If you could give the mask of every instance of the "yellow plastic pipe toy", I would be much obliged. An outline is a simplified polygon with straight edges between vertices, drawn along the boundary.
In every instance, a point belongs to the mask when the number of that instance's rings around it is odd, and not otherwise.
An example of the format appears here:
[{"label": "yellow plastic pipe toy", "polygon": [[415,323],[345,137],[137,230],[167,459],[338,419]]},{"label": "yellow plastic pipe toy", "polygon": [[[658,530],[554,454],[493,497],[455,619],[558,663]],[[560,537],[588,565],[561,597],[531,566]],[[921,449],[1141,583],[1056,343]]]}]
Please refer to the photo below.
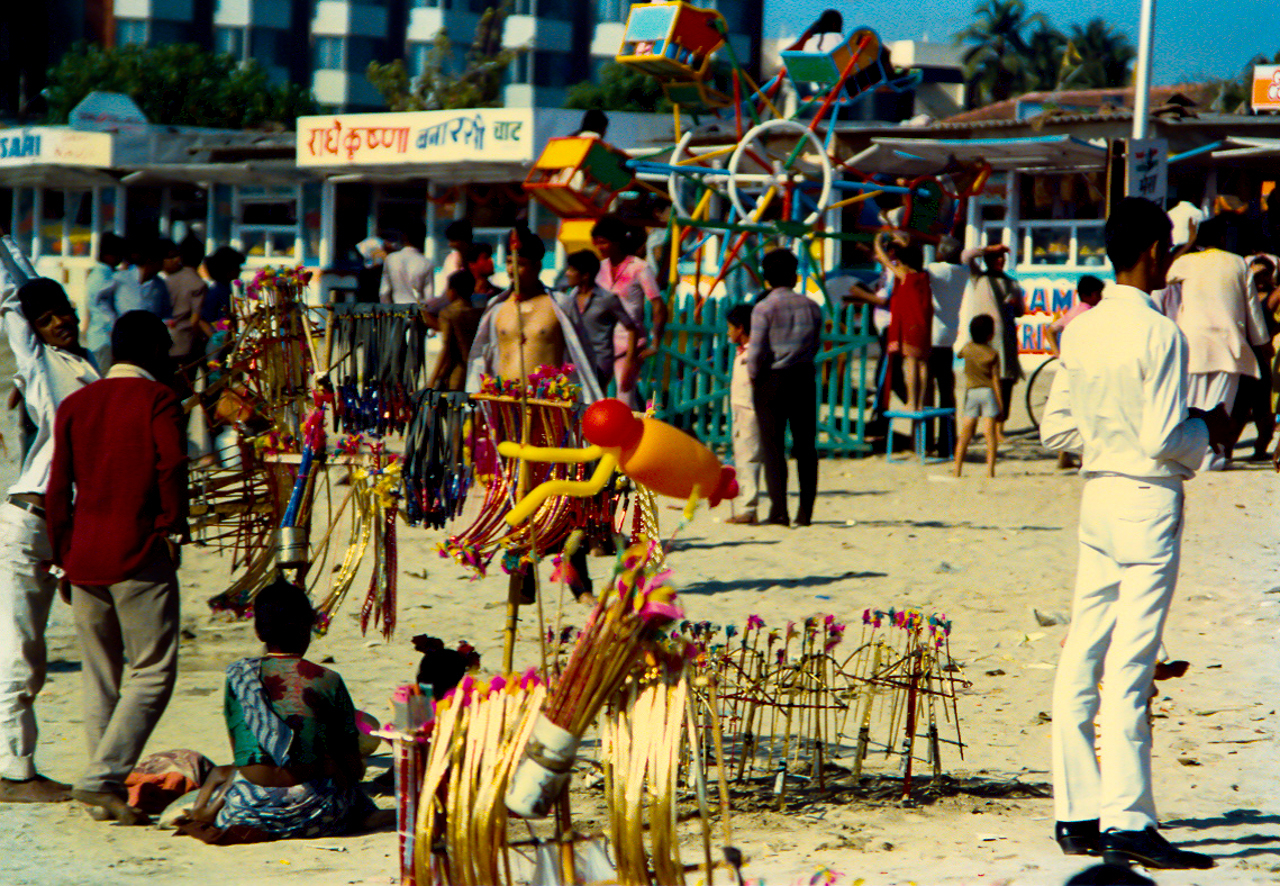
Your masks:
[{"label": "yellow plastic pipe toy", "polygon": [[705,497],[713,508],[723,499],[737,497],[738,487],[733,468],[725,465],[704,445],[686,433],[664,422],[649,417],[639,418],[619,399],[604,399],[589,406],[583,417],[583,436],[593,445],[579,449],[522,445],[512,442],[499,443],[498,450],[503,457],[554,463],[580,463],[600,461],[591,477],[584,481],[548,480],[529,492],[505,517],[513,527],[526,521],[548,497],[559,495],[591,496],[603,488],[615,470],[620,470],[630,478],[660,494],[687,500],[684,517],[691,520],[697,502]]}]

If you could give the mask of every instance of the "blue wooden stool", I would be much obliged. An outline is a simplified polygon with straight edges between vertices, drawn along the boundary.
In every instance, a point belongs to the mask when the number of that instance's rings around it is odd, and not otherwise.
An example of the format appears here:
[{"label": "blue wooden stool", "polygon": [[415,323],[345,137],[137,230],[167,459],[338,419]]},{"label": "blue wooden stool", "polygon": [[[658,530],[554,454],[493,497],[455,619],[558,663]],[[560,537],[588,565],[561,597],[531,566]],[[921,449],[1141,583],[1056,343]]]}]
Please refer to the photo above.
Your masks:
[{"label": "blue wooden stool", "polygon": [[897,462],[906,460],[892,458],[893,420],[899,418],[911,419],[912,423],[912,432],[916,454],[922,463],[937,463],[951,460],[946,458],[930,458],[926,456],[925,439],[927,422],[936,418],[941,420],[940,439],[944,433],[951,444],[949,449],[954,451],[955,441],[955,407],[926,407],[916,411],[902,410],[886,410],[883,414],[887,421],[885,449],[886,461]]}]

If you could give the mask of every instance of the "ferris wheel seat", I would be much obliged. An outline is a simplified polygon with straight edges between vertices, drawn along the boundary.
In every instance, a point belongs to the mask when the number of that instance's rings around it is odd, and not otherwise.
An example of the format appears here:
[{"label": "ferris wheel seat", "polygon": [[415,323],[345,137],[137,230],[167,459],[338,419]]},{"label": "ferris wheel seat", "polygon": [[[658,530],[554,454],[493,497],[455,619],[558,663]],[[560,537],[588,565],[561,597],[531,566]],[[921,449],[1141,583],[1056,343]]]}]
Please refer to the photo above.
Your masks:
[{"label": "ferris wheel seat", "polygon": [[[870,28],[859,28],[854,30],[844,42],[829,51],[784,50],[780,54],[789,79],[799,92],[812,91],[811,83],[831,88],[841,87],[848,97],[853,97],[886,80],[887,76],[882,57],[882,43],[877,33]],[[842,84],[841,80],[851,63],[852,67]]]},{"label": "ferris wheel seat", "polygon": [[702,9],[677,0],[670,2],[641,3],[632,5],[621,45],[615,59],[619,63],[635,68],[658,78],[679,80],[706,79],[712,54],[723,45],[727,29],[722,15],[714,10]]},{"label": "ferris wheel seat", "polygon": [[627,164],[630,158],[626,153],[593,136],[570,136],[550,139],[526,179],[524,187],[531,197],[562,218],[585,217],[598,217],[605,214],[616,194],[630,186],[634,177]]}]

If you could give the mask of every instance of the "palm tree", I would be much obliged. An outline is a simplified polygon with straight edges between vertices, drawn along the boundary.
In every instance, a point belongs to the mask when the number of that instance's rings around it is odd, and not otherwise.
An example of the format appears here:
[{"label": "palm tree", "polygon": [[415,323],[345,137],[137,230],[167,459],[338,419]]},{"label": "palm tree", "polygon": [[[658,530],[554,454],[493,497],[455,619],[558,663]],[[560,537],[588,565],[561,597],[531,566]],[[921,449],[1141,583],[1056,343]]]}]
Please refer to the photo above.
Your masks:
[{"label": "palm tree", "polygon": [[1130,70],[1136,51],[1126,35],[1114,28],[1101,18],[1094,18],[1083,26],[1073,25],[1068,39],[1083,61],[1064,78],[1063,84],[1079,89],[1096,88],[1101,89],[1128,86]]},{"label": "palm tree", "polygon": [[969,45],[964,57],[971,103],[988,103],[1003,100],[1027,91],[1031,83],[1027,41],[1022,32],[1033,25],[1046,25],[1045,18],[1040,14],[1027,15],[1025,0],[982,0],[975,9],[975,23],[956,35],[956,43]]},{"label": "palm tree", "polygon": [[1051,90],[1055,88],[1062,74],[1063,60],[1067,45],[1066,37],[1049,25],[1042,23],[1030,36],[1027,41],[1028,90]]}]

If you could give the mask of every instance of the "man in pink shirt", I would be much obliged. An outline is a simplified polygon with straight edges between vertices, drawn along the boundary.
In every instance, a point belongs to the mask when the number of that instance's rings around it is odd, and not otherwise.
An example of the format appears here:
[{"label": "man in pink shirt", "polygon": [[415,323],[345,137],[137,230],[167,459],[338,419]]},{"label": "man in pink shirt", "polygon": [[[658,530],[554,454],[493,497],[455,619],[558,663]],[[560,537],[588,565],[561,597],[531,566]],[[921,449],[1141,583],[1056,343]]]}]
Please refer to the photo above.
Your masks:
[{"label": "man in pink shirt", "polygon": [[617,216],[607,215],[597,221],[592,230],[592,244],[601,257],[601,267],[595,283],[604,289],[617,295],[636,323],[642,325],[644,321],[644,302],[651,301],[653,308],[653,328],[648,338],[640,340],[635,347],[641,349],[635,357],[629,357],[627,330],[620,328],[615,331],[615,377],[617,384],[616,396],[634,408],[643,406],[634,392],[644,358],[654,355],[663,335],[668,317],[668,308],[647,261],[635,254],[635,231]]}]

